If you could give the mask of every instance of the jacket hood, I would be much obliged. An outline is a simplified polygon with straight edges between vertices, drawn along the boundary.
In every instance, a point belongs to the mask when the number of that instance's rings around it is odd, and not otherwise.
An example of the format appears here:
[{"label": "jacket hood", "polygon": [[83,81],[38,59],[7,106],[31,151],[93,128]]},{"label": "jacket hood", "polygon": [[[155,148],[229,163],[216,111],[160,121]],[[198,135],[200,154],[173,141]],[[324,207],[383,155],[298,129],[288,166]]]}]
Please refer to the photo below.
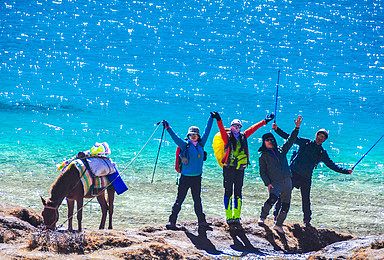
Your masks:
[{"label": "jacket hood", "polygon": [[275,138],[272,133],[267,133],[262,136],[262,146],[257,150],[260,152],[267,151],[268,149],[265,145],[265,140],[269,138],[272,138],[273,140],[274,148],[277,148],[277,143]]}]

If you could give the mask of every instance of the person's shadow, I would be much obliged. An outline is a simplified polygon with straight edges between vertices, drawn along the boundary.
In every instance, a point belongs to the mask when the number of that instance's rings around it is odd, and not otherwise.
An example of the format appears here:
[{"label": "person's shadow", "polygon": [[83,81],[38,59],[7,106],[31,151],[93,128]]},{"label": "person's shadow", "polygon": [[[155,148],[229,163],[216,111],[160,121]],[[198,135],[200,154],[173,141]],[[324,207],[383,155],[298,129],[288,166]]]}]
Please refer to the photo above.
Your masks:
[{"label": "person's shadow", "polygon": [[219,255],[223,253],[222,251],[217,250],[215,246],[207,237],[207,230],[212,230],[212,228],[210,227],[199,227],[198,230],[198,236],[195,235],[189,232],[190,231],[185,231],[186,236],[190,239],[197,249],[204,250],[208,253],[214,255]]},{"label": "person's shadow", "polygon": [[278,233],[277,231],[277,234],[280,239],[279,239],[283,245],[285,247],[283,248],[277,244],[276,239],[276,237],[273,232],[267,225],[263,224],[264,225],[259,225],[261,226],[265,229],[266,235],[266,240],[273,246],[274,250],[279,251],[288,252],[289,247],[288,242],[284,234]]},{"label": "person's shadow", "polygon": [[234,225],[230,225],[229,229],[230,235],[235,243],[230,247],[234,250],[249,253],[254,253],[260,255],[264,255],[263,253],[253,246],[247,237],[245,231],[241,225],[242,224],[232,224]]}]

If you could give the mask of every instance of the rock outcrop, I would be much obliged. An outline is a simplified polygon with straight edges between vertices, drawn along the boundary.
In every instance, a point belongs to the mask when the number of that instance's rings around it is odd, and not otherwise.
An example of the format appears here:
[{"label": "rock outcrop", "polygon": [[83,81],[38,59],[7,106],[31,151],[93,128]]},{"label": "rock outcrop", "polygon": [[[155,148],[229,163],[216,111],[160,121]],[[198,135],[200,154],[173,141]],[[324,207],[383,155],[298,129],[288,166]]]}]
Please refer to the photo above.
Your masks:
[{"label": "rock outcrop", "polygon": [[343,259],[361,259],[380,260],[384,259],[384,235],[379,236],[372,236],[357,238],[347,241],[340,242],[332,244],[320,250],[314,254],[308,259],[313,260],[320,260]]},{"label": "rock outcrop", "polygon": [[123,230],[99,230],[82,232],[54,231],[44,230],[36,227],[41,222],[41,218],[36,212],[19,207],[0,204],[0,231],[1,235],[0,248],[0,258],[11,259],[19,258],[40,259],[50,258],[65,259],[107,259],[192,259],[257,258],[267,256],[272,258],[299,259],[384,259],[384,235],[358,238],[348,234],[343,234],[332,230],[313,227],[305,227],[299,224],[288,224],[284,226],[285,234],[280,234],[271,228],[273,225],[272,220],[267,220],[264,226],[257,225],[257,219],[250,218],[242,220],[242,225],[229,226],[220,218],[208,218],[212,223],[210,228],[199,229],[194,221],[182,222],[177,230],[168,230],[163,226],[151,226],[135,230],[131,229]]},{"label": "rock outcrop", "polygon": [[31,232],[36,231],[36,227],[42,223],[42,217],[33,210],[21,207],[3,203],[0,203],[0,243],[3,243],[11,241],[16,240],[25,236]]}]

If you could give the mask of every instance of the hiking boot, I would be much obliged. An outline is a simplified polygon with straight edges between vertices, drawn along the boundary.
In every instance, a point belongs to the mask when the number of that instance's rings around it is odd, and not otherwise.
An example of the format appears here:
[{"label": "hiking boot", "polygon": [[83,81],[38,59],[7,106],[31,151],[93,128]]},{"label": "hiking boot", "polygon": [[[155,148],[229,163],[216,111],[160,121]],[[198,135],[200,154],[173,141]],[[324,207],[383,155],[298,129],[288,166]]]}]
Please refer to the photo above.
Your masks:
[{"label": "hiking boot", "polygon": [[234,220],[233,218],[233,223],[236,224],[240,224],[240,218],[235,218]]},{"label": "hiking boot", "polygon": [[274,225],[273,229],[277,231],[278,233],[285,234],[285,232],[282,227],[283,226]]},{"label": "hiking boot", "polygon": [[258,221],[258,225],[264,225],[265,223],[265,219],[261,218],[259,218]]},{"label": "hiking boot", "polygon": [[230,225],[234,223],[234,219],[227,219],[227,221],[226,221],[228,225]]},{"label": "hiking boot", "polygon": [[304,220],[304,223],[305,227],[312,227],[312,226],[309,220]]},{"label": "hiking boot", "polygon": [[174,230],[177,229],[176,223],[172,222],[168,222],[166,225],[166,229],[170,230]]}]

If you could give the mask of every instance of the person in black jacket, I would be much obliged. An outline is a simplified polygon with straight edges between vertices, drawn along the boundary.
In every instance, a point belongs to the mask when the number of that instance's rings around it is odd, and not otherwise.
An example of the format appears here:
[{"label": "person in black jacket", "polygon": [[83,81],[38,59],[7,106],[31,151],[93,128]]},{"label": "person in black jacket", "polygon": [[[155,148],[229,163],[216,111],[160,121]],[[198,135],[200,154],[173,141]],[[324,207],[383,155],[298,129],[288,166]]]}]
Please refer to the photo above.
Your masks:
[{"label": "person in black jacket", "polygon": [[[325,142],[328,137],[328,131],[321,129],[317,131],[314,140],[298,137],[295,142],[299,147],[298,151],[294,153],[291,160],[290,167],[293,176],[292,181],[293,187],[300,188],[302,200],[302,210],[304,214],[303,221],[306,226],[312,226],[310,224],[312,212],[310,208],[310,198],[311,180],[313,171],[317,166],[319,162],[324,162],[325,165],[334,171],[345,174],[351,174],[353,170],[340,167],[333,162],[329,157],[327,153],[322,146],[323,142]],[[278,135],[285,139],[286,139],[290,136],[282,130],[274,123],[272,127]],[[276,205],[276,209],[274,213],[276,219],[279,209],[282,205],[279,201]]]},{"label": "person in black jacket", "polygon": [[267,133],[262,136],[263,143],[259,149],[260,155],[259,159],[260,175],[264,183],[268,188],[269,196],[268,200],[263,205],[258,223],[260,225],[264,224],[265,219],[268,215],[270,210],[275,203],[280,198],[282,205],[277,216],[275,225],[273,228],[280,233],[284,233],[282,226],[289,210],[292,190],[292,183],[291,179],[292,175],[290,170],[286,156],[289,150],[295,141],[302,121],[301,116],[298,116],[297,120],[295,120],[296,127],[283,145],[278,147],[275,139],[272,133]]}]

